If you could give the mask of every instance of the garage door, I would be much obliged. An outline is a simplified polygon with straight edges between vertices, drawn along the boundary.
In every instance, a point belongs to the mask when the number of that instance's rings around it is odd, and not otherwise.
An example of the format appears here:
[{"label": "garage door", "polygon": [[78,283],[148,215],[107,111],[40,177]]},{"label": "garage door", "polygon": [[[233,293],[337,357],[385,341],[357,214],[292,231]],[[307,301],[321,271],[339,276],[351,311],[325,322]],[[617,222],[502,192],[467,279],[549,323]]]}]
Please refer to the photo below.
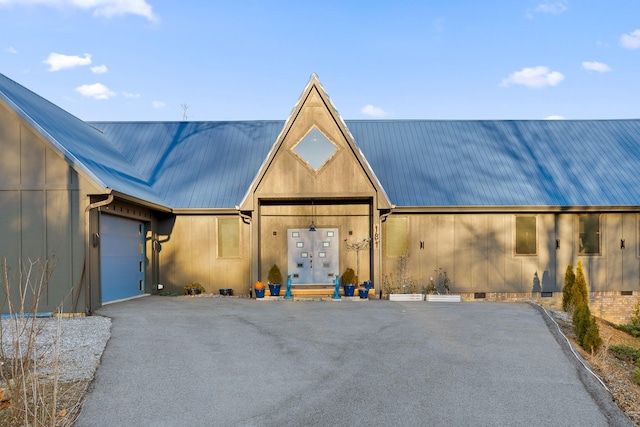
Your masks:
[{"label": "garage door", "polygon": [[102,303],[105,303],[140,295],[144,293],[145,240],[144,223],[137,221],[110,215],[102,215],[100,220],[101,238],[101,273]]}]

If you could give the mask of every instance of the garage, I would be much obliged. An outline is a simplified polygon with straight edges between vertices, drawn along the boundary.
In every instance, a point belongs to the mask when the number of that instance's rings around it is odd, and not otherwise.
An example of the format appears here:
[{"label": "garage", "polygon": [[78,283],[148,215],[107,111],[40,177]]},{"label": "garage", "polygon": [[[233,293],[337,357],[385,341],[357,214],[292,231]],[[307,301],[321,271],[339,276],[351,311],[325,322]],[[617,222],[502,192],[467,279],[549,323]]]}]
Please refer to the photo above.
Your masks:
[{"label": "garage", "polygon": [[102,215],[100,220],[101,260],[101,274],[102,304],[137,296],[144,294],[145,248],[144,222],[129,219],[111,215]]}]

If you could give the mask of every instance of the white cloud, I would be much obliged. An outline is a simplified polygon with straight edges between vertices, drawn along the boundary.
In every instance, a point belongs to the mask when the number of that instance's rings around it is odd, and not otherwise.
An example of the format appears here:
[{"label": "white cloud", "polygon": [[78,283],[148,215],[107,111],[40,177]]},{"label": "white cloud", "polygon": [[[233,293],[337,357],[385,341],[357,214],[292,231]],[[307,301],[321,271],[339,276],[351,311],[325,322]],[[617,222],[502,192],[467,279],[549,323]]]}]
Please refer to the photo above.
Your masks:
[{"label": "white cloud", "polygon": [[534,12],[540,13],[559,14],[563,13],[567,10],[566,1],[558,1],[554,2],[547,2],[538,4],[534,10]]},{"label": "white cloud", "polygon": [[152,107],[156,109],[161,109],[165,107],[166,105],[166,103],[161,101],[153,101],[152,103]]},{"label": "white cloud", "polygon": [[[17,54],[18,52],[14,47],[10,46],[10,47],[5,48],[5,52],[7,52],[13,54]],[[0,0],[0,4],[1,2],[3,0]]]},{"label": "white cloud", "polygon": [[547,117],[543,120],[566,120],[566,118],[564,116],[560,115],[552,115]]},{"label": "white cloud", "polygon": [[640,48],[640,29],[637,29],[630,33],[622,35],[620,39],[620,44],[624,47],[630,49],[636,49]]},{"label": "white cloud", "polygon": [[105,65],[99,65],[101,66],[97,66],[91,67],[91,71],[95,74],[102,74],[107,72],[108,70],[107,66]]},{"label": "white cloud", "polygon": [[509,75],[508,78],[502,80],[500,86],[507,87],[513,84],[522,85],[531,88],[540,88],[548,86],[555,86],[565,79],[563,74],[557,71],[550,71],[548,67],[544,66],[537,66],[532,68],[524,68]]},{"label": "white cloud", "polygon": [[140,98],[140,94],[135,93],[123,92],[122,93],[125,98],[134,99]]},{"label": "white cloud", "polygon": [[382,108],[374,106],[370,104],[367,105],[366,105],[361,109],[361,113],[368,116],[380,118],[388,116],[388,113],[383,110]]},{"label": "white cloud", "polygon": [[85,10],[92,10],[94,16],[103,16],[110,18],[114,16],[130,14],[137,15],[144,17],[151,21],[157,21],[157,16],[153,13],[152,6],[145,0],[0,0],[0,5],[41,5],[62,8],[66,8],[73,7]]},{"label": "white cloud", "polygon": [[582,63],[582,67],[587,70],[601,73],[613,71],[611,67],[604,63],[593,61],[594,62],[585,61],[583,62]]},{"label": "white cloud", "polygon": [[72,68],[80,66],[85,66],[91,64],[91,55],[85,53],[83,57],[70,55],[66,55],[53,52],[49,54],[48,58],[42,62],[50,66],[49,71],[53,72],[58,71],[63,69]]},{"label": "white cloud", "polygon": [[96,83],[94,84],[88,84],[77,87],[76,91],[80,93],[81,95],[99,100],[108,99],[116,95],[117,94],[104,85],[100,83]]}]

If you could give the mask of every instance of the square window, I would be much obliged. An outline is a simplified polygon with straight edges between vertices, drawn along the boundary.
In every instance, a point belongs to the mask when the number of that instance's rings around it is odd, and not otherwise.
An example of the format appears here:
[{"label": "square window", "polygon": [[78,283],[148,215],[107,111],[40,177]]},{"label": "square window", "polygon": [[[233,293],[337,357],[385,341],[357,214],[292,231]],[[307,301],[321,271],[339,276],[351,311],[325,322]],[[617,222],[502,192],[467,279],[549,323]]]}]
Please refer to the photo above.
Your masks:
[{"label": "square window", "polygon": [[299,237],[300,233],[296,231],[294,232],[292,232],[292,237]]},{"label": "square window", "polygon": [[301,258],[308,258],[308,253],[306,252],[302,252],[301,254]]},{"label": "square window", "polygon": [[299,248],[303,248],[304,246],[304,242],[296,242],[296,247]]},{"label": "square window", "polygon": [[323,242],[323,247],[330,247],[330,242],[326,241]]},{"label": "square window", "polygon": [[327,231],[327,237],[334,237],[334,232],[332,231]]}]

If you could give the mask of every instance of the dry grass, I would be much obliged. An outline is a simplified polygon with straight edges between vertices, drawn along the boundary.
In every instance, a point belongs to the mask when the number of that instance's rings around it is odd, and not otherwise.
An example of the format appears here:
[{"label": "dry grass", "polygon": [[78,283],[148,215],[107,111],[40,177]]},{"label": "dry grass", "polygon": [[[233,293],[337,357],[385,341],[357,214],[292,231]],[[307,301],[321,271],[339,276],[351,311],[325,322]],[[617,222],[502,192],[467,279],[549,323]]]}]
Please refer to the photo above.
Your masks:
[{"label": "dry grass", "polygon": [[622,410],[636,426],[640,426],[640,385],[636,384],[632,377],[633,372],[636,367],[634,363],[620,360],[609,351],[610,347],[616,345],[626,345],[640,349],[640,339],[632,336],[611,326],[607,323],[598,319],[598,325],[603,343],[603,348],[599,353],[591,354],[583,350],[577,342],[570,319],[563,318],[562,313],[556,313],[556,320],[565,334],[588,363],[592,369],[604,382],[618,405]]}]

